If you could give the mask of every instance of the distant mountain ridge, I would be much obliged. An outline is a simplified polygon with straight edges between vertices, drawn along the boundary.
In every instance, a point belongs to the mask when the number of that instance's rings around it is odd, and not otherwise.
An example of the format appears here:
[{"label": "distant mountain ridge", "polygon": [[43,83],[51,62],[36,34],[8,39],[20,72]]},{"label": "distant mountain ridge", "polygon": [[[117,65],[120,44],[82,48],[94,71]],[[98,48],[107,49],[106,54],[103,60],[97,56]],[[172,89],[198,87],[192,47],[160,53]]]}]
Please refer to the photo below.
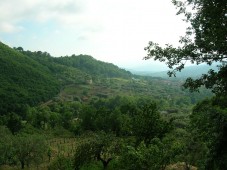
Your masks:
[{"label": "distant mountain ridge", "polygon": [[[195,77],[193,78],[197,77],[202,76],[200,75],[205,74],[211,69],[212,69],[216,71],[218,70],[217,63],[215,66],[215,64],[211,66],[207,65],[203,65],[189,66],[185,67],[181,72],[177,72],[176,75],[177,78],[180,78]],[[142,75],[147,76],[158,77],[167,78],[169,77],[167,73],[168,71],[153,72],[145,71],[133,71],[134,74]]]}]

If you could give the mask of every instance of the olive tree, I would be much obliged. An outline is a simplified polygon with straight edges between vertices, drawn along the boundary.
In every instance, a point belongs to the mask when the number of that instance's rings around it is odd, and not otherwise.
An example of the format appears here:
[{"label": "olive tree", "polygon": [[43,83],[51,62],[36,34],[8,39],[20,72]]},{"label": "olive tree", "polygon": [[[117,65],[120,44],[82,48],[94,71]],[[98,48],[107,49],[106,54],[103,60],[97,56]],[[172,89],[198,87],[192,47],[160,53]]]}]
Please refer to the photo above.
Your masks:
[{"label": "olive tree", "polygon": [[47,144],[46,146],[45,138],[42,136],[34,134],[33,135],[23,134],[19,134],[14,137],[13,145],[14,149],[14,153],[16,158],[20,163],[21,164],[21,168],[24,169],[26,164],[29,167],[31,163],[39,164],[40,163],[43,161],[43,157],[46,153],[47,149]]},{"label": "olive tree", "polygon": [[117,156],[120,151],[120,141],[118,138],[111,134],[107,134],[102,132],[99,132],[95,133],[89,133],[82,137],[80,139],[76,147],[75,152],[74,159],[74,163],[75,169],[80,169],[82,166],[87,164],[93,161],[99,161],[103,164],[103,169],[107,169],[108,166],[111,161]]}]

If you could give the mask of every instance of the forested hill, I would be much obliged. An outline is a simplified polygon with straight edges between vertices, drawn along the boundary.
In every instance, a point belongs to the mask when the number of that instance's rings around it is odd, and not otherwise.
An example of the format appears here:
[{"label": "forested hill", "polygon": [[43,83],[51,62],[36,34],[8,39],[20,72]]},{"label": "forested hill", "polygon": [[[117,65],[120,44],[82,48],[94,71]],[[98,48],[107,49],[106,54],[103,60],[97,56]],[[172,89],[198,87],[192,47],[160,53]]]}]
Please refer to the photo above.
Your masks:
[{"label": "forested hill", "polygon": [[27,104],[34,105],[41,101],[44,101],[52,97],[59,91],[59,84],[56,78],[54,78],[49,70],[44,67],[39,63],[28,57],[14,50],[2,43],[0,43],[0,103],[0,114],[4,114],[8,112],[19,112],[19,110],[23,110],[23,107]]},{"label": "forested hill", "polygon": [[2,43],[0,43],[0,114],[3,115],[10,112],[23,112],[27,104],[31,106],[44,102],[52,98],[58,94],[63,86],[73,84],[83,84],[91,80],[95,81],[96,79],[105,78],[124,78],[128,79],[131,78],[131,73],[119,68],[115,65],[99,61],[90,56],[84,55],[55,58],[46,52],[37,51],[39,52],[24,51],[22,47],[14,48],[13,49]]},{"label": "forested hill", "polygon": [[77,68],[93,76],[98,75],[100,76],[111,77],[131,78],[132,74],[130,72],[123,69],[118,68],[116,65],[110,63],[106,63],[101,61],[99,61],[88,55],[81,55],[75,56],[77,55],[73,55],[70,57],[65,57],[55,58],[55,60],[57,63],[72,67]]},{"label": "forested hill", "polygon": [[77,74],[87,74],[87,76],[89,76],[93,78],[101,77],[110,78],[125,78],[127,79],[132,77],[132,75],[130,72],[120,68],[113,64],[100,61],[95,59],[91,56],[87,55],[76,55],[60,57],[52,57],[49,53],[45,52],[37,51],[38,52],[25,51],[20,47],[16,48],[15,49],[32,58],[48,68],[56,74],[57,74],[63,70],[68,70],[70,68],[71,71],[77,71]]}]

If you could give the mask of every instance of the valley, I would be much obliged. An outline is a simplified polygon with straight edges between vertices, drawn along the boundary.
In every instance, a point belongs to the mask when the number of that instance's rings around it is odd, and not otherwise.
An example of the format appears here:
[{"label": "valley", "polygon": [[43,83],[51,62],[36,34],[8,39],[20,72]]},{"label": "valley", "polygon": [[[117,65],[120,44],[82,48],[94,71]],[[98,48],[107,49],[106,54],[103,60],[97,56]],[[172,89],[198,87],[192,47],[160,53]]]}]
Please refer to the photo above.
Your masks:
[{"label": "valley", "polygon": [[0,170],[154,170],[227,170],[227,33],[227,0],[177,0],[159,1],[143,0],[139,1],[123,0],[76,1],[70,0],[62,1],[58,0],[48,1],[9,0],[11,1],[0,1],[1,16],[0,21]]},{"label": "valley", "polygon": [[[157,169],[174,166],[184,167],[189,160],[191,165],[197,165],[191,160],[196,152],[187,153],[187,147],[193,144],[190,140],[190,116],[193,108],[197,103],[213,96],[212,92],[203,87],[197,92],[192,93],[182,87],[184,79],[166,78],[136,75],[131,73],[112,64],[99,61],[90,56],[84,55],[75,55],[55,58],[46,52],[37,52],[25,51],[20,47],[12,49],[4,44],[0,44],[1,50],[0,58],[1,62],[1,83],[0,90],[1,100],[0,105],[1,127],[0,151],[1,153],[0,164],[3,169],[95,169],[121,169],[125,166],[134,169],[140,169],[140,164],[134,164],[130,161],[145,161],[148,166]],[[148,154],[153,159],[146,159]],[[135,154],[141,154],[141,158]]]}]

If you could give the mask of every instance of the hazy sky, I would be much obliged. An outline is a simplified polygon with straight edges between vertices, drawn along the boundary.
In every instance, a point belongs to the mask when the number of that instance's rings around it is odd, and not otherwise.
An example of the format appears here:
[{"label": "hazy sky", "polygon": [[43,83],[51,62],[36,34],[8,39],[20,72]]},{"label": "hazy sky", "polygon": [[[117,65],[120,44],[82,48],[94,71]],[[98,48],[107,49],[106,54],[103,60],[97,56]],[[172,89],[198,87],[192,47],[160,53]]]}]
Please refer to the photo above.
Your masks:
[{"label": "hazy sky", "polygon": [[175,15],[177,11],[170,0],[0,0],[0,41],[12,47],[22,46],[26,50],[36,51],[40,50],[49,52],[52,56],[62,56],[76,54],[88,54],[99,60],[110,62],[122,67],[133,67],[134,65],[152,62],[153,61],[141,61],[146,54],[144,48],[150,40],[162,44],[171,43],[177,45],[179,37],[184,35],[186,26],[180,17]]}]

